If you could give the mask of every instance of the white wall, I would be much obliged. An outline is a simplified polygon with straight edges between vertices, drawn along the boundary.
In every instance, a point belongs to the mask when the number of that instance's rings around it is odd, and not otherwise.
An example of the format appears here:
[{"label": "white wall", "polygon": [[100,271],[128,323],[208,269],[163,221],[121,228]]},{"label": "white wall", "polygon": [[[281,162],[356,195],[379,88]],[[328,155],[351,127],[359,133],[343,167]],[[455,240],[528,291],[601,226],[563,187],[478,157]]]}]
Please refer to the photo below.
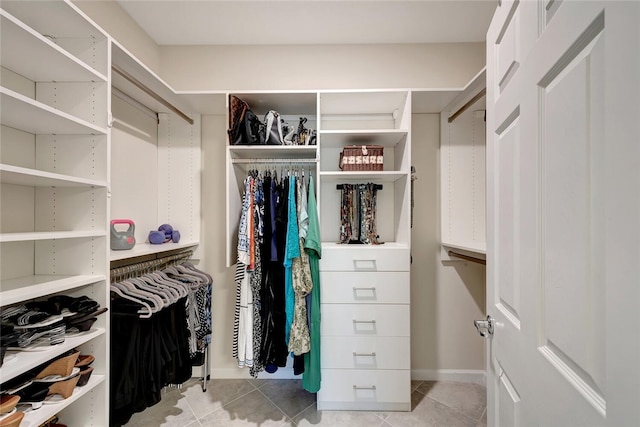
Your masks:
[{"label": "white wall", "polygon": [[222,91],[249,90],[347,89],[360,88],[435,88],[464,86],[485,64],[484,43],[441,43],[437,44],[374,45],[260,46],[161,46],[161,75],[168,83],[178,90],[218,90]]},{"label": "white wall", "polygon": [[484,370],[484,341],[475,330],[472,320],[485,318],[485,267],[471,262],[443,262],[440,258],[440,218],[439,175],[440,116],[436,114],[413,114],[412,119],[412,164],[416,167],[416,179],[414,183],[415,206],[412,233],[411,300],[411,316],[412,374],[414,379],[448,378],[470,380],[479,380],[478,371]]}]

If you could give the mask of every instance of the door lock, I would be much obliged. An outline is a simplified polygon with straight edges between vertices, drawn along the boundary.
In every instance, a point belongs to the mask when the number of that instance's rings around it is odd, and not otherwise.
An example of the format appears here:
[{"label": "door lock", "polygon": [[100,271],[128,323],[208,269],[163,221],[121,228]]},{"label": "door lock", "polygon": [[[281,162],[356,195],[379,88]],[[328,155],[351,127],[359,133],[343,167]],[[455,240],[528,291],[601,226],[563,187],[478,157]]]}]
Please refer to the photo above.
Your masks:
[{"label": "door lock", "polygon": [[487,337],[494,334],[494,327],[495,321],[489,314],[485,320],[474,320],[474,324],[479,334],[483,337]]}]

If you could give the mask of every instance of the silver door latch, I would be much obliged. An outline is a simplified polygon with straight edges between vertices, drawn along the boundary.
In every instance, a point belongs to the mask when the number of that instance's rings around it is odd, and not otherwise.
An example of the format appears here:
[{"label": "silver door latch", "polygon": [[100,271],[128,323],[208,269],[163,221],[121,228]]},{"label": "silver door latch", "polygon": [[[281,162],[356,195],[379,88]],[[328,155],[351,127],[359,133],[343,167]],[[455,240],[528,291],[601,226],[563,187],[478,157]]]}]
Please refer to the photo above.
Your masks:
[{"label": "silver door latch", "polygon": [[478,332],[482,337],[486,337],[494,334],[494,327],[495,321],[489,314],[485,320],[474,320],[474,324]]}]

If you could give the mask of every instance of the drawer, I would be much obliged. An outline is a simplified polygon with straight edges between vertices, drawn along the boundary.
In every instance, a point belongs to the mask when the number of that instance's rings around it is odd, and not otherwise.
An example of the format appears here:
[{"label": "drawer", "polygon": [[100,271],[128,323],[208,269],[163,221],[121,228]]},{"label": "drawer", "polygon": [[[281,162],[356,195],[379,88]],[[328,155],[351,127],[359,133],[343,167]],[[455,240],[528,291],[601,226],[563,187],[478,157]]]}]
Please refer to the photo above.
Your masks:
[{"label": "drawer", "polygon": [[410,300],[410,272],[354,272],[320,271],[321,288],[321,303],[349,303],[360,304],[364,303],[409,304]]},{"label": "drawer", "polygon": [[321,357],[321,367],[326,368],[353,369],[410,369],[410,337],[348,337],[326,336],[322,338]]},{"label": "drawer", "polygon": [[321,271],[410,271],[410,254],[409,249],[405,246],[400,247],[391,245],[387,246],[383,245],[374,246],[352,245],[328,245],[322,247],[322,256],[319,267]]},{"label": "drawer", "polygon": [[411,402],[410,370],[356,370],[322,369],[322,386],[318,394],[317,400],[318,410],[334,409],[339,410],[349,409],[356,410],[410,410]]},{"label": "drawer", "polygon": [[410,310],[408,305],[348,304],[321,304],[321,336],[403,336],[408,337],[410,332]]}]

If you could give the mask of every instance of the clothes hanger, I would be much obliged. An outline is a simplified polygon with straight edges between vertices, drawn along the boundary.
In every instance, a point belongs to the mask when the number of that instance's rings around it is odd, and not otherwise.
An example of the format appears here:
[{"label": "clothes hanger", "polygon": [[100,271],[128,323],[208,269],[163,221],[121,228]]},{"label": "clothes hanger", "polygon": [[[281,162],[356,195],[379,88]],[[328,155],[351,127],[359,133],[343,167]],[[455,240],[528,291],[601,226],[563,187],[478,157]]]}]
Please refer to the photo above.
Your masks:
[{"label": "clothes hanger", "polygon": [[149,274],[159,283],[170,287],[177,291],[179,295],[179,298],[183,298],[189,294],[189,290],[187,286],[183,283],[170,277],[160,270],[157,270]]},{"label": "clothes hanger", "polygon": [[156,289],[162,295],[166,295],[170,305],[177,302],[180,296],[179,292],[174,288],[163,283],[161,283],[153,277],[152,272],[144,275],[139,278],[141,280],[145,282],[154,289]]},{"label": "clothes hanger", "polygon": [[[118,282],[110,284],[110,290],[116,294],[123,298],[137,303],[143,306],[143,308],[137,312],[140,314],[140,318],[149,318],[158,311],[154,304],[153,308],[146,300],[142,300],[134,297],[130,293],[125,290],[121,288],[122,282]],[[144,309],[148,310],[145,313]]]},{"label": "clothes hanger", "polygon": [[132,280],[135,280],[135,278],[129,278],[115,284],[119,288],[128,295],[141,298],[151,303],[153,307],[153,313],[157,312],[164,308],[164,304],[162,300],[159,296],[154,293],[144,291],[137,287]]}]

